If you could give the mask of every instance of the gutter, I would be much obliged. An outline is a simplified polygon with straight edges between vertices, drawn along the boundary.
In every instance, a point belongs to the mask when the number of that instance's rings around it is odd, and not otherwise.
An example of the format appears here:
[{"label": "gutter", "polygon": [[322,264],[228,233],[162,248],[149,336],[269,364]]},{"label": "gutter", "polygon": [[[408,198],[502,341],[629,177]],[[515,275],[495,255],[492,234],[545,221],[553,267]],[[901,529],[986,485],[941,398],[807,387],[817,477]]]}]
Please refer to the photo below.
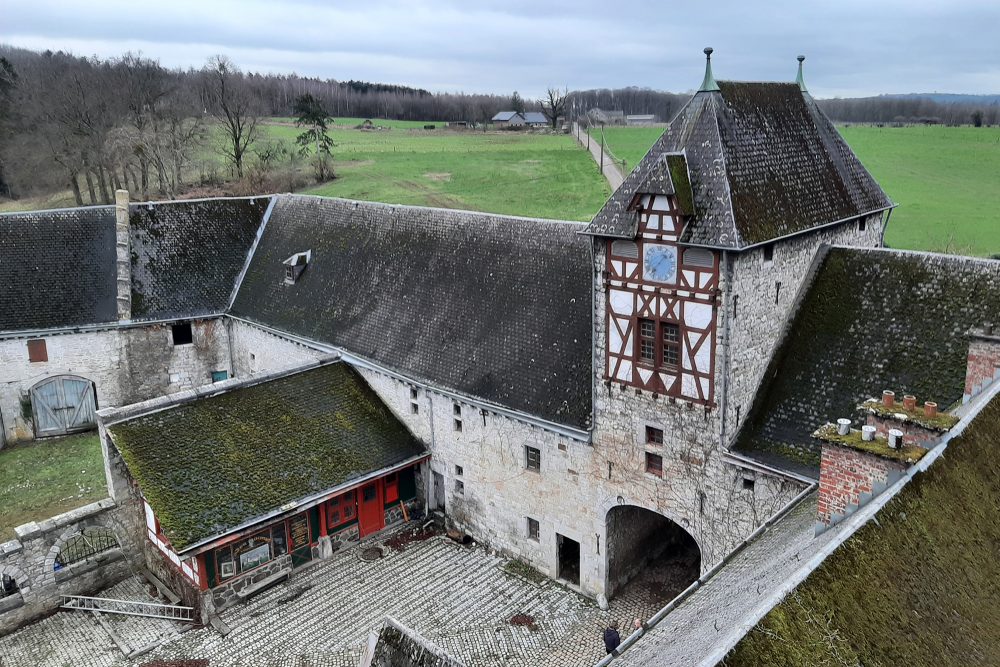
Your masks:
[{"label": "gutter", "polygon": [[460,402],[466,403],[543,429],[573,440],[589,444],[591,436],[590,431],[555,423],[526,413],[440,387],[431,383],[413,378],[354,354],[342,348],[293,334],[228,313],[228,317],[276,336],[316,350],[338,355],[345,361],[355,366],[378,372],[405,383],[421,387]]},{"label": "gutter", "polygon": [[724,450],[722,454],[723,461],[729,464],[754,470],[782,477],[809,485],[816,484],[818,480],[793,472],[773,467],[729,450]]},{"label": "gutter", "polygon": [[594,667],[605,667],[611,663],[646,634],[649,630],[657,625],[689,597],[706,584],[749,545],[768,530],[785,516],[817,488],[818,484],[812,483],[809,487],[802,491],[754,531],[707,572],[695,581],[657,612],[637,630],[625,639],[614,653],[610,654],[594,665]]}]

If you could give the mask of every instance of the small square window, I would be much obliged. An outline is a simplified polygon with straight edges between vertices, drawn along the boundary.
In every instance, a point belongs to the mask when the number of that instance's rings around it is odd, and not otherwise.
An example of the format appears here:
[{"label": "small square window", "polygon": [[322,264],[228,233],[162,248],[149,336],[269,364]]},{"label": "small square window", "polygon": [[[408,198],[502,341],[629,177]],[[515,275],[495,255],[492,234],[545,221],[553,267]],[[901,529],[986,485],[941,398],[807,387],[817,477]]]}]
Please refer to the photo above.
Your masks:
[{"label": "small square window", "polygon": [[541,454],[539,449],[525,445],[526,469],[536,472],[540,472],[540,464]]},{"label": "small square window", "polygon": [[28,351],[29,363],[46,362],[48,361],[46,340],[42,339],[33,339],[27,341],[27,347]]},{"label": "small square window", "polygon": [[742,480],[742,486],[743,490],[747,490],[751,491],[754,490],[755,484],[755,480],[751,478],[744,477]]},{"label": "small square window", "polygon": [[224,381],[228,379],[228,372],[224,370],[222,371],[213,371],[211,375],[212,381],[214,383]]},{"label": "small square window", "polygon": [[460,495],[464,495],[464,482],[461,480],[455,480],[454,488],[456,493]]},{"label": "small square window", "polygon": [[457,417],[461,417],[462,415],[461,405],[458,403],[454,403],[453,406],[453,415]]},{"label": "small square window", "polygon": [[663,471],[663,463],[662,456],[654,453],[646,452],[645,455],[645,462],[646,472],[657,476],[658,477],[662,477]]},{"label": "small square window", "polygon": [[664,433],[662,429],[649,426],[645,426],[646,443],[658,445],[662,445],[664,441]]},{"label": "small square window", "polygon": [[540,538],[540,527],[539,522],[535,519],[528,517],[527,520],[527,538],[538,542]]},{"label": "small square window", "polygon": [[172,334],[172,339],[173,345],[177,346],[191,344],[193,343],[193,336],[191,324],[192,323],[187,322],[183,323],[177,324],[171,326]]},{"label": "small square window", "polygon": [[411,402],[411,414],[415,415],[419,413],[419,407],[418,403],[413,402],[412,404]]},{"label": "small square window", "polygon": [[460,419],[455,419],[453,420],[454,424],[454,430],[457,432],[461,432],[463,429],[462,420]]},{"label": "small square window", "polygon": [[461,476],[464,474],[464,470],[462,466],[460,465],[455,465],[455,473],[457,476]]},{"label": "small square window", "polygon": [[410,396],[411,400],[416,400],[418,397],[418,391],[416,387],[411,387],[410,390]]},{"label": "small square window", "polygon": [[765,263],[769,263],[773,262],[774,247],[774,243],[769,243],[763,247],[763,260]]},{"label": "small square window", "polygon": [[861,232],[865,232],[867,227],[867,220],[864,218],[862,218],[858,220],[858,231]]}]

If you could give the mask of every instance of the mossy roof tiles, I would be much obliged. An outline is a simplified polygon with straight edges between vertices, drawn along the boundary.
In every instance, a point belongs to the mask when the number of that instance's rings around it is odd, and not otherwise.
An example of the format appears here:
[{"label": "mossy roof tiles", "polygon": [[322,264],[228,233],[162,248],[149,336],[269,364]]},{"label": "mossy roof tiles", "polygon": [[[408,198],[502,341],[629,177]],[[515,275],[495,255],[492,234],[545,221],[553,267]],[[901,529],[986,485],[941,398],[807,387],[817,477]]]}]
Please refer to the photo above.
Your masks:
[{"label": "mossy roof tiles", "polygon": [[270,197],[217,199],[131,205],[130,222],[132,261],[132,320],[169,319],[219,313],[226,309],[237,277],[241,271],[270,201]]},{"label": "mossy roof tiles", "polygon": [[761,456],[765,462],[785,464],[796,470],[803,463],[814,472],[818,463],[818,444],[809,436],[817,427],[840,418],[859,419],[857,404],[888,389],[938,403],[943,409],[962,399],[970,333],[986,324],[1000,322],[1000,261],[879,249],[833,248],[826,254],[791,321],[789,331],[773,357],[764,376],[769,379],[757,395],[738,441],[738,448]]},{"label": "mossy roof tiles", "polygon": [[681,242],[731,249],[738,249],[886,208],[892,204],[808,94],[803,94],[795,83],[751,83],[719,81],[719,92],[699,92],[692,98],[592,221],[586,233],[612,237],[634,237],[637,220],[626,209],[665,154],[684,151],[689,168],[694,214],[682,234]]},{"label": "mossy roof tiles", "polygon": [[109,431],[131,474],[155,512],[169,541],[179,551],[276,510],[285,504],[330,489],[424,453],[426,447],[408,431],[354,369],[344,362],[339,362],[207,397],[111,425]]},{"label": "mossy roof tiles", "polygon": [[[282,194],[275,205],[232,308],[232,314],[284,331],[329,344],[417,379],[568,426],[586,429],[591,413],[591,250],[589,240],[577,234],[579,224],[426,208],[404,207]],[[284,259],[310,249],[312,260],[293,286],[284,284]]]},{"label": "mossy roof tiles", "polygon": [[1000,664],[1000,644],[995,640],[1000,623],[1000,588],[996,580],[996,558],[1000,537],[1000,523],[996,519],[996,509],[1000,504],[1000,447],[1000,398],[994,397],[925,472],[916,475],[892,500],[845,542],[741,640],[722,664],[732,667],[845,664],[854,665],[933,665],[940,667]]},{"label": "mossy roof tiles", "polygon": [[0,331],[9,331],[68,327],[117,321],[115,245],[115,220],[113,207],[94,207],[0,215]]}]

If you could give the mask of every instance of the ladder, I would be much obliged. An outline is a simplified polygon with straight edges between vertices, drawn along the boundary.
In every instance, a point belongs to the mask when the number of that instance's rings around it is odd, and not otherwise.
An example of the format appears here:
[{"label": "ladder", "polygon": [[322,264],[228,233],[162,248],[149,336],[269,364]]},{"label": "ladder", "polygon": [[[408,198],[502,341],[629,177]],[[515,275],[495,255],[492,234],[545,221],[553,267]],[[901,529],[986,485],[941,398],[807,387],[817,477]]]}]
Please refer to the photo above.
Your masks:
[{"label": "ladder", "polygon": [[94,611],[103,613],[170,620],[191,623],[195,622],[193,616],[193,608],[190,607],[105,598],[67,595],[62,595],[61,609],[88,611]]}]

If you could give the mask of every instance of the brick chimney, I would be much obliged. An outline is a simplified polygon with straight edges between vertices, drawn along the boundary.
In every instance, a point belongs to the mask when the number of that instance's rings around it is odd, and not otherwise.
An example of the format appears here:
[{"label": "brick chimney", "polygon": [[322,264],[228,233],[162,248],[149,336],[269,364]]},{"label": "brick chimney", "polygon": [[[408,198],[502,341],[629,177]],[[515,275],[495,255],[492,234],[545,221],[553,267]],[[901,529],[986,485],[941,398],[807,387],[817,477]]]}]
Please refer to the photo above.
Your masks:
[{"label": "brick chimney", "polygon": [[117,312],[119,321],[128,321],[132,320],[131,307],[131,259],[130,236],[129,207],[129,194],[127,190],[120,189],[115,191],[116,243],[117,287]]},{"label": "brick chimney", "polygon": [[967,402],[982,391],[994,381],[1000,378],[1000,336],[994,334],[992,326],[988,326],[971,334],[967,362],[967,371],[963,402]]},{"label": "brick chimney", "polygon": [[822,441],[821,465],[819,486],[817,534],[839,522],[878,495],[901,477],[906,470],[923,456],[927,450],[917,446],[909,445],[893,449],[885,435],[877,435],[869,427],[861,431],[848,428],[846,435],[842,424],[827,424],[812,435]]},{"label": "brick chimney", "polygon": [[857,407],[865,419],[865,425],[874,428],[874,433],[880,438],[888,438],[893,431],[902,432],[901,438],[904,445],[915,445],[928,449],[934,446],[940,439],[959,419],[953,415],[940,413],[936,402],[926,401],[920,406],[914,395],[905,395],[903,403],[887,401],[885,397],[894,393],[885,389],[882,400],[872,398]]}]

